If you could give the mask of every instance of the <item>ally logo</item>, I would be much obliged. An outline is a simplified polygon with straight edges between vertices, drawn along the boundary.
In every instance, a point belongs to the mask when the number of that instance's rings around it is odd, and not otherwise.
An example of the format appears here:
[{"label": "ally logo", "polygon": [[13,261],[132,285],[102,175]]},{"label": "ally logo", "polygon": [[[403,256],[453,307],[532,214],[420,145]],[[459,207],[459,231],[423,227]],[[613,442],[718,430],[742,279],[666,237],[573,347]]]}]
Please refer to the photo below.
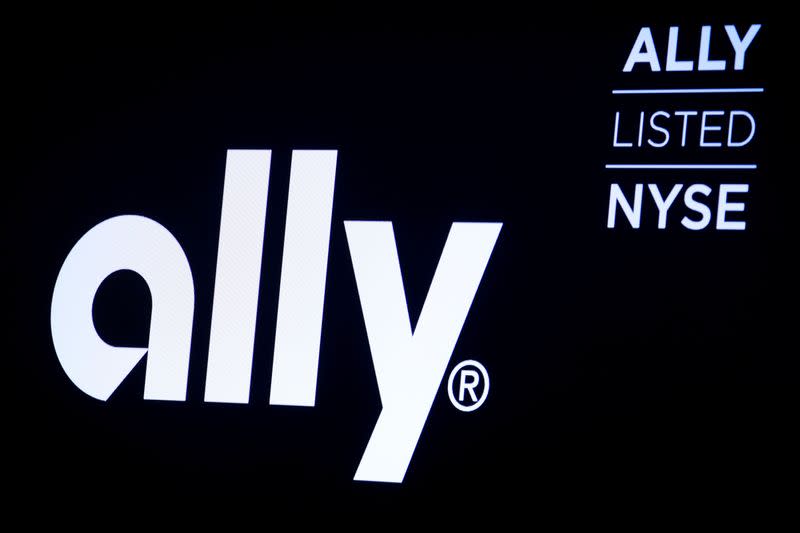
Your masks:
[{"label": "ally logo", "polygon": [[[190,265],[180,244],[166,228],[150,218],[125,214],[105,220],[88,231],[71,249],[56,279],[51,306],[51,330],[56,354],[68,378],[85,394],[105,402],[137,364],[147,354],[143,399],[184,401],[186,396],[194,305],[194,285]],[[453,222],[415,329],[411,328],[392,223],[388,221],[344,221],[345,229],[382,405],[382,409],[355,475],[357,481],[402,482],[503,223]],[[337,152],[332,150],[294,150],[292,158],[269,403],[275,405],[314,407],[329,245]],[[248,403],[271,160],[270,150],[228,150],[226,163],[205,392],[205,402]],[[143,347],[115,347],[102,340],[93,325],[92,308],[95,294],[106,276],[123,269],[134,271],[144,279],[151,293],[152,307],[148,345]]]}]

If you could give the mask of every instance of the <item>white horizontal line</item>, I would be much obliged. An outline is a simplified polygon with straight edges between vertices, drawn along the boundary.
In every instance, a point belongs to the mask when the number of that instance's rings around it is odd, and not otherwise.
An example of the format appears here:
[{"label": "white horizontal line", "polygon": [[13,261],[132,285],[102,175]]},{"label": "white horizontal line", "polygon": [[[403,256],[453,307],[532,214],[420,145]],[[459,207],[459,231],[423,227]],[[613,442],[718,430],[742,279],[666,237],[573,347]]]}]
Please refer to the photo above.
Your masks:
[{"label": "white horizontal line", "polygon": [[612,94],[695,94],[718,93],[763,93],[765,88],[692,88],[688,89],[616,89],[612,90]]},{"label": "white horizontal line", "polygon": [[757,164],[606,164],[605,169],[663,169],[682,170],[686,169],[709,170],[753,170],[757,169]]}]

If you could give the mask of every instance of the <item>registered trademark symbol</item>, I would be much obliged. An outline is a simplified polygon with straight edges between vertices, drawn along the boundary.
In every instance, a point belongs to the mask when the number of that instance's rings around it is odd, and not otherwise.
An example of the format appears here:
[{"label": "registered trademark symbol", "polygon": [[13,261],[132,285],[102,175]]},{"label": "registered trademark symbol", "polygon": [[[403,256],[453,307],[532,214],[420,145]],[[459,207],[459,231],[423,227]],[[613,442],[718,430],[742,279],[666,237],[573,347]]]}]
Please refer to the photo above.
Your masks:
[{"label": "registered trademark symbol", "polygon": [[[490,383],[487,370],[482,364],[474,360],[465,360],[458,364],[451,372],[448,381],[448,396],[454,407],[463,412],[471,412],[477,410],[485,401],[489,392]],[[476,390],[480,391],[480,396],[476,395]],[[458,390],[454,391],[454,385]]]}]

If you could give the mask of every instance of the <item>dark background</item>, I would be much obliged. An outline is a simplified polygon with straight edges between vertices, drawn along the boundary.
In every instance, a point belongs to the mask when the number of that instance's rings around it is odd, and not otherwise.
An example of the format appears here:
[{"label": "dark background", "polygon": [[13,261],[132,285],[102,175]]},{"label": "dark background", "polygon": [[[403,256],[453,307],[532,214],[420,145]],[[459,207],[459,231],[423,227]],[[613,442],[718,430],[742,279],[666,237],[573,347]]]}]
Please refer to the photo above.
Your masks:
[{"label": "dark background", "polygon": [[[7,191],[5,268],[12,296],[4,364],[4,482],[13,510],[51,509],[80,520],[99,511],[144,516],[154,508],[173,510],[187,526],[234,505],[238,516],[291,517],[302,524],[325,519],[327,509],[386,510],[393,521],[422,506],[439,517],[525,517],[528,524],[551,512],[567,518],[648,510],[657,518],[697,508],[730,517],[765,504],[773,511],[796,503],[798,366],[791,335],[796,322],[793,279],[792,183],[789,83],[791,29],[779,14],[732,12],[687,16],[674,13],[564,14],[527,18],[513,13],[450,18],[421,13],[291,15],[267,10],[195,14],[83,12],[11,13],[3,23]],[[451,221],[502,221],[504,226],[447,370],[466,358],[485,364],[493,381],[486,405],[472,414],[456,411],[441,386],[403,484],[389,485],[351,481],[381,408],[342,220],[392,220],[413,324],[419,314]],[[71,383],[58,364],[49,332],[50,298],[60,266],[74,243],[95,224],[118,214],[148,215],[169,229],[183,246],[193,271],[196,301],[187,402],[143,401],[144,364],[139,366],[105,404],[88,397]],[[316,408],[297,408],[267,405],[291,149],[335,149],[339,152]],[[274,150],[250,405],[205,404],[203,398],[225,155],[230,147]],[[643,229],[606,229],[609,184],[618,181],[630,195],[634,183],[704,183],[716,189],[718,183],[749,183],[744,232],[689,231],[680,226],[680,195],[666,230],[656,230],[656,211],[645,189]],[[614,111],[746,108],[757,118],[757,137],[748,149],[615,152],[611,146]],[[641,26],[651,26],[663,64],[668,26],[681,25],[681,59],[695,59],[701,24],[713,25],[712,58],[728,49],[723,24],[763,24],[748,53],[744,72],[623,74],[622,67]],[[98,332],[113,345],[143,346],[147,343],[150,297],[143,280],[124,271],[108,278],[98,293],[94,311]],[[605,162],[758,162],[759,171],[743,173],[615,173],[603,169]],[[611,88],[764,86],[763,95],[634,97],[611,96]]]}]

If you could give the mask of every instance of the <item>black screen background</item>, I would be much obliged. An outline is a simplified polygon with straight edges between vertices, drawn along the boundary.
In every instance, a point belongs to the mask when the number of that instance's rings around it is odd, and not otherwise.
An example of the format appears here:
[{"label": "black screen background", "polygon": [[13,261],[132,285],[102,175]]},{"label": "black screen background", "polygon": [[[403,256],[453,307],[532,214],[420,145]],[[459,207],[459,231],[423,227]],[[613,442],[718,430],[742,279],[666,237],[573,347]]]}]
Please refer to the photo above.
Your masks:
[{"label": "black screen background", "polygon": [[[511,16],[462,19],[379,16],[369,23],[345,16],[304,18],[261,12],[230,15],[102,14],[56,13],[43,21],[26,12],[6,20],[8,156],[5,265],[12,294],[5,364],[5,486],[12,488],[11,508],[27,512],[41,506],[91,514],[180,508],[185,525],[198,525],[224,502],[242,507],[239,516],[292,516],[304,523],[325,519],[313,509],[385,510],[393,520],[422,505],[437,516],[525,517],[529,522],[556,509],[566,517],[657,508],[659,517],[688,509],[744,509],[762,502],[780,509],[795,496],[798,364],[790,341],[796,316],[793,292],[791,166],[787,26],[776,14],[550,16],[530,21]],[[394,226],[412,323],[416,322],[451,221],[502,221],[504,226],[447,370],[469,357],[485,363],[492,380],[491,394],[483,408],[469,415],[453,409],[442,384],[402,486],[351,481],[381,407],[342,220],[392,220]],[[183,246],[193,271],[196,299],[187,403],[143,401],[144,360],[105,404],[83,394],[64,375],[53,349],[49,326],[50,298],[59,267],[75,242],[98,222],[118,214],[144,214],[168,228]],[[291,149],[302,148],[339,150],[316,407],[309,409],[267,405]],[[225,158],[226,148],[273,149],[250,405],[205,404],[203,397]],[[720,162],[758,161],[760,170],[746,174],[613,174],[602,166],[620,157],[610,147],[614,110],[638,110],[639,101],[648,108],[752,109],[758,123],[757,141],[745,151],[718,155]],[[642,230],[605,228],[609,184],[749,182],[745,232],[686,231],[671,214],[668,230],[655,230],[655,209],[645,207]],[[696,39],[700,24],[763,24],[742,72],[675,74],[620,71],[641,25],[653,26],[663,48],[668,25],[679,25]],[[98,293],[94,313],[99,333],[114,345],[147,345],[150,299],[145,283],[125,271],[109,278]],[[765,95],[639,100],[611,96],[612,87],[705,85],[766,86]],[[689,150],[674,152],[676,160],[705,156]]]}]

